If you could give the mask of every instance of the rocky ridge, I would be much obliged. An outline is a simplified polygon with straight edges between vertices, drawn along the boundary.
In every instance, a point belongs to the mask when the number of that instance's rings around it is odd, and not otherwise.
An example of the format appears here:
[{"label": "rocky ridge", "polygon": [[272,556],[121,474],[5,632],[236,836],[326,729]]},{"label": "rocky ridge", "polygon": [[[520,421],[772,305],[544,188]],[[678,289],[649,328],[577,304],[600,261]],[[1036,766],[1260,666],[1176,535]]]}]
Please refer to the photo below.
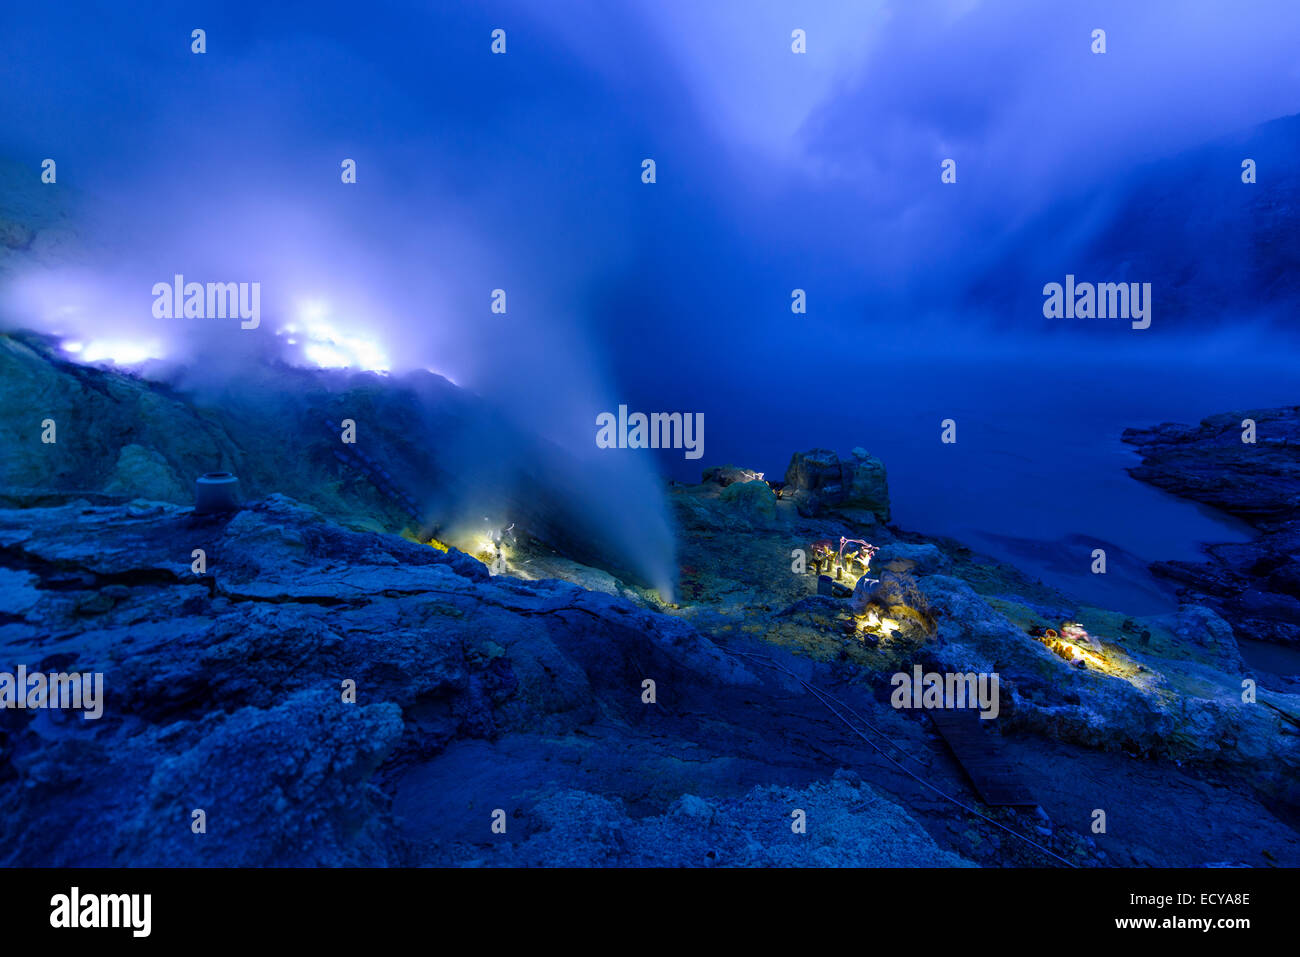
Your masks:
[{"label": "rocky ridge", "polygon": [[[1167,423],[1150,428],[1125,430],[1124,441],[1136,446],[1144,461],[1129,471],[1134,477],[1179,496],[1217,508],[1251,525],[1259,533],[1252,542],[1208,545],[1209,563],[1171,561],[1154,564],[1153,571],[1182,585],[1185,595],[1216,610],[1244,635],[1300,648],[1300,406],[1229,413],[1208,417],[1196,426]],[[1254,421],[1254,442],[1243,441],[1248,419]]]}]

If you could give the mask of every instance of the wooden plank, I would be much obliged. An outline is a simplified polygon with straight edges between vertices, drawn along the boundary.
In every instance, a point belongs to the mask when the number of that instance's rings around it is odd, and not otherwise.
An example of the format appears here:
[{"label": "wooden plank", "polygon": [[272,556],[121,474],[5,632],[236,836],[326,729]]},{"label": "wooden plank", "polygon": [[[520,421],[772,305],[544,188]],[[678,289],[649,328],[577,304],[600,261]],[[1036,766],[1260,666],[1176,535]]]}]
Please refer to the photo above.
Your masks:
[{"label": "wooden plank", "polygon": [[1008,761],[1002,751],[1000,738],[994,730],[985,726],[976,709],[935,709],[927,712],[985,804],[992,806],[1006,806],[1023,807],[1037,805],[1015,766]]}]

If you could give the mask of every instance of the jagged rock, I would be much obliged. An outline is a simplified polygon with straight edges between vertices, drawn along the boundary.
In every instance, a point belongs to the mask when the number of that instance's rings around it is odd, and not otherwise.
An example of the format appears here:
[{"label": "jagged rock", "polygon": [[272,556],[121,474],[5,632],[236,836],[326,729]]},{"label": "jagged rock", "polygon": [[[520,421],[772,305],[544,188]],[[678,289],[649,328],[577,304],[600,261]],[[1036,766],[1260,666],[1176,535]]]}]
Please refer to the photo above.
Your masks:
[{"label": "jagged rock", "polygon": [[[160,760],[149,777],[141,813],[117,825],[131,859],[165,861],[173,865],[259,866],[269,862],[282,866],[399,864],[402,858],[392,836],[383,794],[373,781],[374,773],[399,743],[403,730],[402,709],[394,703],[343,704],[335,691],[322,689],[296,693],[283,704],[264,710],[248,706],[211,723],[211,728],[184,750]],[[209,822],[209,832],[197,841],[188,828],[190,808],[204,808]]]},{"label": "jagged rock", "polygon": [[[1209,546],[1214,563],[1160,562],[1151,566],[1154,573],[1179,581],[1193,597],[1230,621],[1241,635],[1300,647],[1300,606],[1295,569],[1300,551],[1300,406],[1211,415],[1195,427],[1167,423],[1153,428],[1124,430],[1123,440],[1137,446],[1143,457],[1142,464],[1129,470],[1131,475],[1176,495],[1219,508],[1253,525],[1261,533],[1251,542]],[[1242,420],[1249,418],[1255,421],[1256,442],[1242,442]]]},{"label": "jagged rock", "polygon": [[870,455],[855,456],[851,462],[842,462],[835,452],[823,448],[793,455],[785,476],[786,486],[794,497],[801,515],[815,516],[823,507],[849,507],[871,511],[881,523],[889,521],[889,497],[884,464]]},{"label": "jagged rock", "polygon": [[[1253,523],[1291,519],[1300,509],[1300,406],[1227,413],[1208,417],[1195,427],[1167,423],[1153,428],[1124,430],[1123,440],[1138,447],[1143,463],[1129,470],[1131,475],[1177,495],[1214,506]],[[1247,418],[1256,421],[1256,443],[1242,442],[1242,421]]]},{"label": "jagged rock", "polygon": [[842,480],[840,462],[835,452],[823,449],[816,449],[803,453],[796,453],[787,469],[785,480],[788,488],[816,491],[828,486],[838,486]]}]

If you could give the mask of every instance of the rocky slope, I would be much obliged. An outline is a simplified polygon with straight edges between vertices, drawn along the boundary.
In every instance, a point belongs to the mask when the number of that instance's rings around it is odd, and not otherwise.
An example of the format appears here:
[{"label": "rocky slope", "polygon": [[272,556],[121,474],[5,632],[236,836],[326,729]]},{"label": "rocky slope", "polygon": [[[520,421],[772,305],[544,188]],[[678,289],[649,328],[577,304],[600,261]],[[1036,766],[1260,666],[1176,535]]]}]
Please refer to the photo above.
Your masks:
[{"label": "rocky slope", "polygon": [[[58,711],[0,713],[0,843],[10,864],[515,864],[852,865],[1055,864],[1043,849],[1076,863],[1300,862],[1300,843],[1285,819],[1294,803],[1295,747],[1274,710],[1240,703],[1229,628],[1210,649],[1152,620],[1146,646],[1105,618],[954,546],[942,548],[836,512],[807,520],[791,501],[722,495],[721,485],[674,489],[695,595],[672,607],[614,579],[613,595],[538,575],[555,555],[523,546],[510,554],[510,575],[492,576],[478,560],[379,533],[343,528],[314,510],[275,494],[230,516],[203,518],[170,503],[90,504],[84,501],[0,511],[0,644],[5,660],[47,670],[103,672],[107,691],[104,717],[96,722]],[[914,661],[948,669],[999,668],[1005,681],[1003,735],[1043,804],[1039,812],[983,809],[984,814],[1036,842],[1037,848],[940,796],[982,807],[923,715],[888,705],[888,675]],[[880,569],[914,577],[938,624],[931,635],[916,623],[873,644],[845,630],[847,601],[817,597],[814,576],[790,571],[790,545],[833,530],[870,531],[882,544]],[[1078,616],[1103,638],[1098,668],[1073,666],[1026,633],[1027,623]],[[866,742],[808,690],[830,693],[872,730]],[[1109,834],[1089,834],[1089,815],[1100,806],[1113,817]],[[1200,820],[1207,834],[1192,847],[1175,835]],[[1260,697],[1295,711],[1297,700],[1263,689]],[[191,831],[194,810],[206,813],[206,834]],[[807,814],[807,834],[790,829],[797,810]],[[193,549],[206,552],[206,572],[194,573]],[[495,811],[504,811],[505,834],[492,832]],[[1211,613],[1191,610],[1195,625],[1214,621]]]},{"label": "rocky slope", "polygon": [[[466,537],[466,515],[478,539],[486,515],[496,527],[516,522],[542,543],[589,562],[599,561],[627,579],[650,583],[629,549],[612,553],[603,530],[627,504],[599,491],[610,478],[577,462],[550,444],[520,433],[481,400],[433,374],[421,371],[395,377],[341,370],[302,369],[250,354],[235,378],[207,377],[192,369],[165,369],[150,377],[69,361],[49,338],[26,333],[0,335],[0,504],[39,504],[73,492],[99,502],[125,502],[137,497],[177,504],[193,504],[195,478],[209,471],[228,471],[239,477],[241,493],[251,501],[281,492],[354,526],[378,530],[406,529],[418,536]],[[671,545],[648,513],[638,539],[667,553]],[[356,443],[343,444],[341,423],[355,422]],[[55,424],[54,442],[43,442],[46,421]]]},{"label": "rocky slope", "polygon": [[[791,692],[730,657],[685,622],[567,582],[491,577],[481,563],[453,549],[445,552],[392,536],[342,529],[307,507],[274,496],[232,516],[206,520],[173,505],[92,506],[84,502],[0,512],[0,647],[6,657],[44,670],[103,672],[107,703],[100,721],[55,711],[0,713],[0,842],[4,864],[77,864],[718,863],[958,864],[961,856],[938,846],[905,810],[856,776],[839,776],[795,741],[818,734],[811,719],[786,712]],[[797,841],[787,822],[796,807],[813,816],[812,840]],[[192,549],[208,553],[206,574],[193,573]],[[207,833],[191,833],[194,810],[206,812]],[[657,682],[656,704],[642,702],[645,679]],[[505,811],[506,834],[493,834],[491,814]],[[345,682],[355,682],[355,703],[345,703]]]},{"label": "rocky slope", "polygon": [[[870,512],[838,509],[811,519],[799,514],[797,504],[784,498],[760,504],[727,500],[728,488],[706,486],[674,490],[683,532],[683,613],[717,638],[739,630],[817,659],[844,661],[881,692],[884,678],[919,662],[942,671],[999,671],[1006,699],[999,723],[1009,730],[1030,730],[1061,740],[1149,756],[1233,766],[1256,766],[1276,762],[1276,773],[1258,767],[1276,793],[1292,801],[1298,755],[1293,725],[1269,708],[1243,705],[1240,681],[1250,675],[1279,692],[1273,701],[1294,716],[1298,703],[1285,679],[1255,674],[1242,663],[1233,628],[1208,607],[1188,602],[1177,614],[1132,619],[1082,604],[953,542],[933,542],[878,523]],[[926,614],[907,620],[902,610],[889,612],[901,622],[892,635],[865,634],[848,601],[816,597],[815,574],[792,572],[791,552],[819,540],[838,541],[839,537],[865,538],[879,545],[870,573],[896,585],[896,605],[920,606]],[[1081,622],[1089,635],[1085,653],[1066,658],[1029,634],[1037,628],[1061,629],[1066,622]]]},{"label": "rocky slope", "polygon": [[[1250,543],[1208,545],[1211,563],[1161,562],[1152,569],[1184,586],[1184,594],[1219,611],[1240,635],[1300,647],[1300,407],[1226,413],[1207,418],[1196,426],[1167,423],[1150,428],[1125,430],[1124,440],[1136,446],[1144,458],[1141,465],[1129,470],[1133,476],[1174,494],[1220,509],[1252,525],[1260,534]],[[1247,418],[1255,423],[1254,442],[1242,441]]]},{"label": "rocky slope", "polygon": [[[1075,601],[953,542],[927,540],[890,525],[885,466],[865,451],[799,453],[780,484],[740,468],[710,469],[706,483],[667,489],[680,556],[677,597],[671,604],[608,563],[522,525],[498,575],[477,557],[398,535],[411,520],[361,463],[337,459],[330,429],[287,452],[269,413],[255,402],[210,402],[138,377],[68,364],[23,337],[0,337],[6,446],[0,514],[0,669],[103,673],[107,700],[99,721],[60,711],[0,710],[0,862],[15,864],[270,864],[911,865],[1299,863],[1296,725],[1300,701],[1286,682],[1243,665],[1231,624],[1209,602],[1189,601],[1177,615],[1131,620]],[[1003,684],[996,733],[1040,804],[1038,811],[985,808],[925,714],[890,706],[890,677],[918,665],[935,671],[998,671]],[[274,412],[304,430],[338,404],[369,409],[381,442],[401,449],[384,471],[401,486],[405,469],[438,468],[438,451],[462,401],[412,402],[418,384],[287,372],[304,378]],[[188,508],[190,475],[219,464],[240,471],[247,497],[237,513],[203,517]],[[817,542],[836,550],[841,537],[873,543],[870,588],[816,575]],[[479,474],[448,475],[447,502],[463,504]],[[58,447],[38,443],[40,417],[60,418]],[[1075,646],[1032,634],[1048,627],[1075,636]],[[1106,834],[1090,831],[1097,808],[1112,822]],[[1257,683],[1258,701],[1242,699],[1245,679]],[[794,812],[805,812],[807,833],[791,830]],[[207,831],[193,831],[194,811],[203,810]],[[545,503],[547,484],[524,484]]]}]

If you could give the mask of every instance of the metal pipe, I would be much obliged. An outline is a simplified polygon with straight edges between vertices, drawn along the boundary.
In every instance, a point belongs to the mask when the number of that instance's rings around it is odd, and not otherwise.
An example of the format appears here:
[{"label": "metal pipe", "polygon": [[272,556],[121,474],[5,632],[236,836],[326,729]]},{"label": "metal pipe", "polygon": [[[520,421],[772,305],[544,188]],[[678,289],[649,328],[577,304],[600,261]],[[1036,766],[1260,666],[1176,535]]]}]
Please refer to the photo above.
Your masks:
[{"label": "metal pipe", "polygon": [[196,480],[194,512],[198,514],[213,514],[235,511],[239,508],[238,499],[239,479],[230,472],[208,472]]}]

